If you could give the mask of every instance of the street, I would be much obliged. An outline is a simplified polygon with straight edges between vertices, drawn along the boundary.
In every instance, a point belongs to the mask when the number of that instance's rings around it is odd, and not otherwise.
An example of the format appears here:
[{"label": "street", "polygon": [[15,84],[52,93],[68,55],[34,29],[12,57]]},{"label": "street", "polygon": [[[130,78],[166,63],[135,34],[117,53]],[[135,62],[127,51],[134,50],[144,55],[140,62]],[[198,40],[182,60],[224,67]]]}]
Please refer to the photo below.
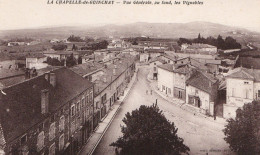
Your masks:
[{"label": "street", "polygon": [[[126,113],[136,109],[140,107],[140,105],[152,105],[157,99],[159,108],[162,110],[167,119],[173,122],[178,129],[178,136],[184,139],[184,143],[191,149],[190,154],[206,154],[208,151],[208,154],[231,154],[228,144],[224,141],[224,135],[222,131],[224,125],[211,121],[200,116],[195,115],[192,113],[185,111],[174,104],[167,101],[161,97],[153,91],[151,96],[151,89],[147,80],[148,68],[142,67],[139,71],[137,78],[138,80],[134,85],[128,96],[125,100],[113,121],[105,134],[94,152],[95,155],[115,155],[115,148],[110,146],[109,146],[112,142],[116,141],[118,137],[122,135],[120,126],[124,125],[122,121]],[[149,92],[147,95],[147,90]]]}]

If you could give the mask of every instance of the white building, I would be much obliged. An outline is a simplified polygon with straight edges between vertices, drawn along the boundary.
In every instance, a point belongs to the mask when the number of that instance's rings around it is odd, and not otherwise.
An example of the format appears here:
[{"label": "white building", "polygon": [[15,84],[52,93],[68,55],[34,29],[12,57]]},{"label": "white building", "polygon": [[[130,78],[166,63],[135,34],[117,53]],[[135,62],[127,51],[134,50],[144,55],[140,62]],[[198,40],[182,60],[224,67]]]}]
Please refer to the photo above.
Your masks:
[{"label": "white building", "polygon": [[236,115],[236,111],[238,108],[242,108],[244,104],[252,102],[253,100],[257,100],[260,99],[260,70],[249,69],[243,68],[236,68],[235,70],[231,71],[232,73],[226,76],[226,88],[227,86],[226,95],[226,104],[224,104],[223,112],[224,118],[234,118]]},{"label": "white building", "polygon": [[150,72],[149,75],[148,75],[150,79],[152,79],[157,80],[158,78],[158,67],[156,66],[164,64],[167,62],[165,61],[160,57],[157,57],[152,59],[149,61]]},{"label": "white building", "polygon": [[35,57],[26,57],[26,68],[33,69],[31,68],[40,69],[45,68],[49,65],[46,63],[43,62],[46,61],[47,61],[47,57],[45,56],[39,56]]},{"label": "white building", "polygon": [[141,53],[140,56],[140,62],[148,62],[149,54],[147,53]]},{"label": "white building", "polygon": [[194,43],[190,45],[188,44],[182,44],[181,48],[181,52],[182,51],[186,53],[202,54],[208,54],[213,55],[217,53],[217,47],[211,45],[198,43]]},{"label": "white building", "polygon": [[173,97],[174,83],[174,82],[173,65],[171,64],[166,64],[158,66],[158,84],[157,82],[159,90],[166,94],[167,95],[171,96],[172,97]]}]

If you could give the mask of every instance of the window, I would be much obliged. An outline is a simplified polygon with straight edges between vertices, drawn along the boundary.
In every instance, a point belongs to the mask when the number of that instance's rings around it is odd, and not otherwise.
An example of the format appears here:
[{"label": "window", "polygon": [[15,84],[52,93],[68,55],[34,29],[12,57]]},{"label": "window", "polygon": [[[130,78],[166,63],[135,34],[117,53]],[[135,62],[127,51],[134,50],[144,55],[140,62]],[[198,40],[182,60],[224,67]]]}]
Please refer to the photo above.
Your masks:
[{"label": "window", "polygon": [[49,141],[52,141],[55,137],[55,122],[51,124],[49,130]]},{"label": "window", "polygon": [[75,114],[75,105],[72,105],[71,108],[71,116],[74,116]]},{"label": "window", "polygon": [[82,108],[85,106],[85,98],[82,98],[81,102]]},{"label": "window", "polygon": [[156,63],[153,64],[156,65]]},{"label": "window", "polygon": [[44,135],[44,131],[43,131],[41,132],[40,132],[37,138],[37,148],[39,152],[44,146],[44,140],[45,136]]},{"label": "window", "polygon": [[96,109],[98,109],[99,102],[96,102]]},{"label": "window", "polygon": [[258,97],[260,97],[260,90],[258,90]]},{"label": "window", "polygon": [[76,129],[75,125],[76,125],[75,121],[72,121],[71,124],[71,133],[74,133]]},{"label": "window", "polygon": [[50,146],[49,151],[49,155],[55,155],[55,142]]},{"label": "window", "polygon": [[80,102],[77,102],[76,107],[77,105],[76,110],[78,113],[80,109]]},{"label": "window", "polygon": [[104,104],[106,101],[106,94],[104,94],[101,99],[102,100],[102,104]]},{"label": "window", "polygon": [[63,150],[64,146],[64,134],[62,134],[59,138],[59,150]]},{"label": "window", "polygon": [[90,94],[89,100],[91,103],[93,94],[91,91]]},{"label": "window", "polygon": [[64,130],[65,122],[65,117],[63,116],[60,117],[59,126],[59,131],[63,131]]},{"label": "window", "polygon": [[165,86],[163,84],[162,89],[165,90]]},{"label": "window", "polygon": [[27,141],[27,135],[26,134],[22,136],[20,140],[21,144],[22,145],[26,143]]},{"label": "window", "polygon": [[90,112],[89,114],[89,109],[87,107],[87,111],[86,115],[89,116]]},{"label": "window", "polygon": [[89,103],[89,96],[86,97],[86,102]]},{"label": "window", "polygon": [[244,84],[249,84],[249,82],[245,81]]},{"label": "window", "polygon": [[156,71],[156,67],[154,67],[154,71]]},{"label": "window", "polygon": [[196,88],[195,93],[196,94],[198,94],[198,90]]}]

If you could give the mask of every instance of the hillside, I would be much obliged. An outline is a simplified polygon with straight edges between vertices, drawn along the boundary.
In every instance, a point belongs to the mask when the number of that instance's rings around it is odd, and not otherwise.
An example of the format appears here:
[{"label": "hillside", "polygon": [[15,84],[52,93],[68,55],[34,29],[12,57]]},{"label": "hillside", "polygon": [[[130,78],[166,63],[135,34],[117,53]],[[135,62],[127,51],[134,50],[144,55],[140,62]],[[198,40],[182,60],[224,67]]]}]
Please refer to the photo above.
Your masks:
[{"label": "hillside", "polygon": [[133,37],[142,35],[151,37],[174,38],[184,37],[189,38],[197,37],[198,33],[201,33],[202,37],[222,35],[224,37],[229,35],[236,38],[240,38],[240,42],[245,40],[247,42],[252,40],[255,41],[255,38],[259,38],[260,34],[255,32],[250,31],[245,29],[232,27],[208,22],[201,22],[179,23],[148,23],[140,22],[136,23],[121,25],[108,25],[95,27],[85,26],[70,26],[46,28],[31,29],[11,30],[0,31],[0,39],[6,39],[16,37],[29,37],[41,39],[66,38],[72,34],[81,36],[100,37],[106,37],[110,36],[119,37]]}]

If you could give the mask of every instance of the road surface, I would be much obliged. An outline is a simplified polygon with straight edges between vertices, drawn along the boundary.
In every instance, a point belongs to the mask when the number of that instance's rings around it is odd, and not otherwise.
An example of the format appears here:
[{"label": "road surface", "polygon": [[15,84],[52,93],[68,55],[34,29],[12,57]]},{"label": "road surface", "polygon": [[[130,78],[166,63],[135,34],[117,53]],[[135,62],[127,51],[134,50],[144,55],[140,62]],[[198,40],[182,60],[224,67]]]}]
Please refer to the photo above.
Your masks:
[{"label": "road surface", "polygon": [[116,141],[118,137],[122,135],[120,126],[124,125],[122,121],[126,113],[136,109],[140,107],[140,105],[152,105],[158,98],[158,106],[163,112],[167,119],[175,123],[175,125],[178,129],[178,136],[184,139],[184,143],[191,149],[190,154],[205,154],[209,151],[209,154],[231,154],[227,143],[223,140],[224,136],[222,130],[224,127],[224,125],[219,124],[199,116],[197,116],[189,112],[185,111],[160,97],[158,94],[154,93],[147,95],[145,90],[151,90],[149,83],[147,79],[147,75],[149,71],[147,68],[143,67],[139,69],[138,77],[138,81],[134,84],[132,89],[122,105],[116,116],[94,152],[94,155],[115,155],[115,148],[108,145],[115,141]]}]

